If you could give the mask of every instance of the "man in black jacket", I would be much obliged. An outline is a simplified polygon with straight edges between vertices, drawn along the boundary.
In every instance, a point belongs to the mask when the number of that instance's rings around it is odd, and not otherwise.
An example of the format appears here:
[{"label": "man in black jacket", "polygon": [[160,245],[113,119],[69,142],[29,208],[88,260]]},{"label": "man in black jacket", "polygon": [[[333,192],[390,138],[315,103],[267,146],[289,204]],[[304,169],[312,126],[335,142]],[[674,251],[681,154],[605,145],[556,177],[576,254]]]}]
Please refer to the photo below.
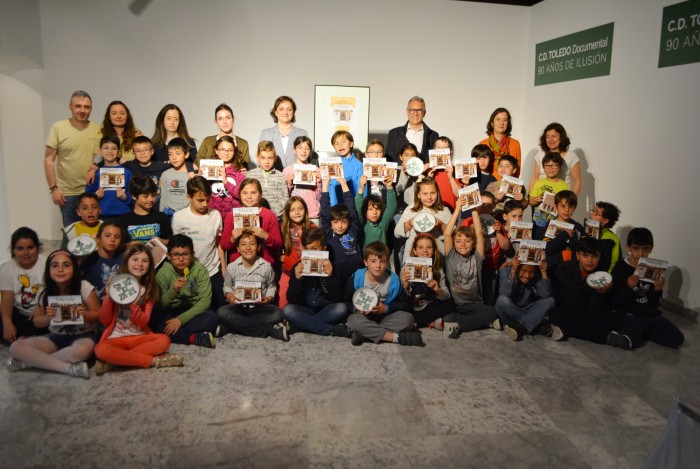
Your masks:
[{"label": "man in black jacket", "polygon": [[398,153],[400,148],[407,143],[413,143],[417,148],[424,163],[428,163],[428,151],[434,147],[435,142],[439,135],[436,131],[430,129],[423,121],[426,112],[426,108],[424,99],[418,96],[413,96],[408,102],[406,113],[408,120],[404,126],[394,128],[390,130],[385,155],[388,161],[400,162]]}]

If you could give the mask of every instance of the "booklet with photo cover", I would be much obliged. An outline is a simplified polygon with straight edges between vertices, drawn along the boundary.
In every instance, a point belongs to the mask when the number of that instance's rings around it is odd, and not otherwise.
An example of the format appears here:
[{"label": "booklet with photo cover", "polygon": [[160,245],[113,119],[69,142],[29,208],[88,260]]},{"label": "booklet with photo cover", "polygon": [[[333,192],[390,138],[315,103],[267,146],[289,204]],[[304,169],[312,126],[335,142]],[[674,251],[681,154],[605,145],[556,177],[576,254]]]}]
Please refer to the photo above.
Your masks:
[{"label": "booklet with photo cover", "polygon": [[258,281],[248,281],[236,280],[234,284],[234,296],[239,303],[257,303],[261,301],[262,297],[262,284]]},{"label": "booklet with photo cover", "polygon": [[203,177],[208,180],[223,181],[225,173],[224,166],[224,161],[219,159],[201,159],[199,165],[200,170]]},{"label": "booklet with photo cover", "polygon": [[532,240],[533,222],[512,221],[510,224],[509,233],[509,237],[511,241]]},{"label": "booklet with photo cover", "polygon": [[600,222],[592,219],[584,219],[584,226],[586,235],[600,240]]},{"label": "booklet with photo cover", "polygon": [[319,167],[321,174],[322,179],[336,179],[339,177],[344,177],[343,170],[342,162],[342,158],[338,156],[339,157],[331,157],[319,158]]},{"label": "booklet with photo cover", "polygon": [[314,276],[327,277],[329,276],[328,272],[325,268],[325,261],[329,260],[329,251],[302,250],[301,261],[303,269],[302,272],[302,276]]},{"label": "booklet with photo cover", "polygon": [[450,156],[451,150],[448,148],[441,149],[429,149],[429,167],[437,169],[445,169],[450,163]]},{"label": "booklet with photo cover", "polygon": [[314,186],[317,185],[317,172],[318,168],[312,164],[299,164],[295,163],[293,166],[293,175],[294,173],[293,184],[296,185],[310,185]]},{"label": "booklet with photo cover", "polygon": [[259,207],[237,207],[232,209],[233,215],[233,220],[234,228],[249,229],[260,227]]},{"label": "booklet with photo cover", "polygon": [[56,316],[51,319],[51,326],[80,325],[84,324],[84,317],[77,313],[77,309],[83,302],[81,295],[63,295],[59,296],[49,296],[47,299],[47,307],[53,307],[56,311]]},{"label": "booklet with photo cover", "polygon": [[574,224],[557,220],[550,220],[547,229],[545,233],[544,238],[550,239],[554,239],[561,231],[566,230],[574,230]]},{"label": "booklet with photo cover", "polygon": [[654,259],[643,257],[639,259],[638,264],[633,275],[639,277],[640,281],[654,283],[665,276],[665,272],[669,265],[668,261]]},{"label": "booklet with photo cover", "polygon": [[385,169],[385,174],[387,175],[391,175],[392,179],[392,183],[396,183],[398,178],[399,167],[397,162],[386,162]]},{"label": "booklet with photo cover", "polygon": [[477,165],[476,158],[468,158],[464,160],[457,160],[453,162],[454,172],[455,172],[454,177],[455,179],[460,180],[465,177],[472,178],[477,176]]},{"label": "booklet with photo cover", "polygon": [[161,242],[159,238],[153,237],[147,242],[145,246],[151,253],[152,257],[154,261],[154,266],[157,267],[166,259],[167,255],[167,247]]},{"label": "booklet with photo cover", "polygon": [[506,197],[512,198],[516,195],[522,193],[524,188],[524,183],[523,179],[513,177],[509,176],[503,176],[500,189],[500,193],[505,194]]},{"label": "booklet with photo cover", "polygon": [[386,163],[387,163],[385,158],[365,158],[363,161],[363,173],[367,180],[374,181],[383,181],[386,173]]},{"label": "booklet with photo cover", "polygon": [[410,274],[410,282],[415,282],[428,283],[433,278],[432,259],[423,257],[409,257],[411,256],[405,258],[404,263],[404,267],[407,268]]},{"label": "booklet with photo cover", "polygon": [[543,195],[543,200],[537,208],[543,212],[544,212],[552,217],[557,217],[558,213],[556,209],[555,198],[555,194],[551,192],[545,192]]},{"label": "booklet with photo cover", "polygon": [[545,251],[546,245],[546,241],[530,240],[521,240],[517,256],[521,264],[532,265],[539,265],[541,261],[546,259],[546,255]]},{"label": "booklet with photo cover", "polygon": [[125,187],[125,171],[123,167],[102,167],[100,170],[100,179],[99,181],[100,187],[109,190],[114,190]]},{"label": "booklet with photo cover", "polygon": [[458,192],[458,197],[461,197],[465,199],[465,203],[462,207],[462,211],[470,211],[477,207],[482,206],[481,196],[478,183],[475,183],[468,186],[461,188]]}]

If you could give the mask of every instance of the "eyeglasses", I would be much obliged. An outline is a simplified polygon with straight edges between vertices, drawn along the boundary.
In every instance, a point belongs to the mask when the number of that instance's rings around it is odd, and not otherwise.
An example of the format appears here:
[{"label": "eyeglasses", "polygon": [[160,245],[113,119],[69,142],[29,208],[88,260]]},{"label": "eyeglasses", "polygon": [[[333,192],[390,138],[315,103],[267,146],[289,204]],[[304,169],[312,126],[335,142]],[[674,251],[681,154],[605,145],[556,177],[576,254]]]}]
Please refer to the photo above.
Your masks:
[{"label": "eyeglasses", "polygon": [[174,259],[184,259],[189,257],[193,254],[190,252],[184,252],[180,253],[170,253],[169,255]]},{"label": "eyeglasses", "polygon": [[134,149],[134,153],[148,153],[152,151],[152,149],[142,148],[140,149]]},{"label": "eyeglasses", "polygon": [[425,113],[425,109],[412,109],[410,108],[406,110],[410,113],[418,114],[422,114]]},{"label": "eyeglasses", "polygon": [[383,155],[384,153],[384,151],[369,151],[365,153],[368,155]]},{"label": "eyeglasses", "polygon": [[545,164],[544,167],[547,168],[558,168],[561,166],[558,164]]},{"label": "eyeglasses", "polygon": [[235,149],[221,149],[221,148],[216,151],[227,154],[233,154],[235,151]]}]

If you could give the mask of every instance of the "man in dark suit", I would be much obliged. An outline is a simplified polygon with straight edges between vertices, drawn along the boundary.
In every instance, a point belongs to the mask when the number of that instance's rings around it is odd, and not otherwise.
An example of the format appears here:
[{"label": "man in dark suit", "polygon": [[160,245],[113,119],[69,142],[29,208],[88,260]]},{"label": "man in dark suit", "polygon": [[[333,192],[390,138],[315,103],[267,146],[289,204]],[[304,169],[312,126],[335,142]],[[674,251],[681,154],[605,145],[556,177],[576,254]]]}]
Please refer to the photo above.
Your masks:
[{"label": "man in dark suit", "polygon": [[398,153],[400,148],[407,143],[413,143],[417,148],[421,158],[426,164],[428,161],[428,150],[433,148],[435,142],[439,135],[436,131],[430,129],[423,121],[426,111],[425,101],[420,96],[413,96],[409,101],[406,109],[408,120],[404,126],[393,128],[389,133],[385,155],[388,161],[400,162]]}]

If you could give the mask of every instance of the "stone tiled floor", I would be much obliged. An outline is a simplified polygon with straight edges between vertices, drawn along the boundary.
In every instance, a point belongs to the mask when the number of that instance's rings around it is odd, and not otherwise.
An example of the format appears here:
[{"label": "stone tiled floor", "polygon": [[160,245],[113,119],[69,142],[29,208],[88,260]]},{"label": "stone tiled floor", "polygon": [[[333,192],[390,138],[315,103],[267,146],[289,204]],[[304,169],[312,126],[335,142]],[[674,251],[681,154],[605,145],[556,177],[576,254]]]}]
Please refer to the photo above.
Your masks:
[{"label": "stone tiled floor", "polygon": [[[539,336],[515,344],[502,333],[490,330],[470,333],[451,341],[435,331],[425,331],[426,348],[366,344],[353,348],[347,340],[295,334],[289,344],[273,340],[228,336],[218,341],[216,350],[179,346],[172,347],[186,358],[186,367],[175,369],[115,371],[86,381],[40,371],[0,372],[0,460],[3,467],[321,467],[554,467],[637,468],[645,460],[663,429],[675,395],[700,410],[700,360],[697,325],[673,316],[687,337],[681,350],[668,350],[651,343],[633,352],[572,340],[558,343]],[[0,345],[0,359],[7,361],[9,348]]]}]

